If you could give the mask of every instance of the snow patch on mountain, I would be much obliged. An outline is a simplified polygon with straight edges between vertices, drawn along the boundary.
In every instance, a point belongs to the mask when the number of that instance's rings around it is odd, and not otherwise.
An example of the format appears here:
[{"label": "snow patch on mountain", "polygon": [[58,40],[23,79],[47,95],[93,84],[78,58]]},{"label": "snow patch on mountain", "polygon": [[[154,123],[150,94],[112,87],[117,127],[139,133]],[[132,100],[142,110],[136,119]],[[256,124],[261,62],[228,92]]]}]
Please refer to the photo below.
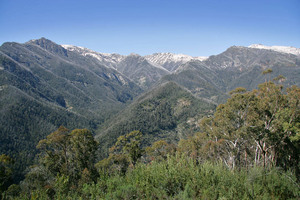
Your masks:
[{"label": "snow patch on mountain", "polygon": [[202,61],[207,59],[207,57],[194,57],[187,55],[182,54],[164,53],[153,53],[155,54],[145,56],[145,57],[149,62],[162,66],[169,71],[174,71],[179,67],[184,64],[192,60],[198,60]]},{"label": "snow patch on mountain", "polygon": [[253,44],[248,47],[250,48],[263,49],[276,51],[278,52],[292,54],[299,56],[300,54],[300,48],[297,48],[289,46],[267,46],[260,44]]},{"label": "snow patch on mountain", "polygon": [[90,56],[95,58],[101,62],[109,67],[115,68],[115,65],[122,61],[126,56],[125,56],[118,54],[112,53],[114,54],[106,53],[100,53],[83,47],[70,45],[60,45],[64,48],[70,51],[73,51],[78,53],[84,56]]},{"label": "snow patch on mountain", "polygon": [[194,57],[187,55],[182,54],[164,53],[153,53],[155,54],[145,56],[145,58],[151,62],[162,65],[165,63],[176,62],[182,62],[184,63],[189,62],[189,61],[194,59],[202,61],[208,58],[206,57]]},{"label": "snow patch on mountain", "polygon": [[127,57],[130,56],[142,57],[148,61],[149,63],[155,67],[165,71],[170,72],[174,71],[180,66],[192,60],[196,60],[203,61],[207,59],[209,57],[194,57],[187,55],[182,54],[164,53],[155,53],[151,55],[143,56],[133,53],[127,56],[122,55],[113,53],[114,54],[106,53],[102,53],[91,50],[87,48],[78,46],[70,45],[60,45],[64,48],[70,51],[76,52],[84,56],[90,56],[95,58],[103,64],[109,67],[116,69],[117,65],[123,60]]},{"label": "snow patch on mountain", "polygon": [[145,57],[135,53],[131,53],[128,57],[127,55],[127,58],[133,58],[138,62],[135,64],[140,64],[146,62],[149,66],[152,65],[150,66],[160,69],[158,70],[162,70],[168,73],[169,73],[171,72],[167,70],[167,69],[160,65],[156,63],[151,62],[145,58]]}]

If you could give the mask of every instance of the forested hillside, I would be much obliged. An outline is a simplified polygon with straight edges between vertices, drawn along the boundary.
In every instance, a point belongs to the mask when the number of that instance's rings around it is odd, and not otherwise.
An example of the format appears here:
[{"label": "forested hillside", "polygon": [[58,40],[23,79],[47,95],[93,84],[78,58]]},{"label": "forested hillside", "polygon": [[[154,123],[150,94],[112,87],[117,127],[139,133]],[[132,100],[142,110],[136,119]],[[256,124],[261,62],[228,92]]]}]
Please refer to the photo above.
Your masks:
[{"label": "forested hillside", "polygon": [[[185,139],[181,139],[178,143],[169,143],[163,140],[157,141],[145,148],[143,142],[144,133],[136,130],[119,137],[109,150],[109,156],[95,163],[97,145],[102,145],[95,141],[90,131],[83,129],[70,130],[61,127],[39,142],[37,146],[41,153],[37,163],[27,174],[25,180],[18,185],[12,185],[3,193],[2,197],[12,199],[101,199],[266,199],[296,199],[300,197],[299,175],[300,127],[299,103],[300,95],[300,88],[296,86],[289,87],[285,91],[281,85],[268,81],[258,86],[257,90],[247,91],[243,88],[237,88],[230,93],[231,96],[226,103],[218,106],[214,115],[200,120],[201,131]],[[1,155],[1,167],[6,170],[4,175],[9,176],[9,158]],[[283,77],[278,77],[278,81]]]},{"label": "forested hillside", "polygon": [[142,88],[147,89],[151,88],[152,84],[153,85],[165,75],[169,74],[170,72],[164,68],[158,65],[155,65],[149,62],[143,57],[139,55],[135,54],[130,54],[130,55],[126,57],[117,64],[116,69],[131,79],[138,85]]},{"label": "forested hillside", "polygon": [[[98,53],[88,49],[67,45],[59,45],[44,38],[21,44],[12,42],[3,44],[0,48],[0,169],[1,176],[0,189],[4,198],[45,199],[69,198],[98,199],[119,199],[123,194],[125,199],[141,199],[164,198],[178,199],[191,198],[217,199],[223,197],[229,199],[277,198],[281,199],[296,198],[299,194],[299,107],[300,61],[299,55],[262,48],[231,47],[222,53],[205,59],[183,55],[163,53],[147,56]],[[179,173],[182,165],[187,178],[183,180],[183,175]],[[155,177],[153,182],[145,173]],[[207,176],[215,171],[219,173],[214,176]],[[279,180],[277,186],[273,179]]]},{"label": "forested hillside", "polygon": [[282,83],[285,87],[289,87],[293,85],[299,86],[300,82],[300,57],[296,55],[261,49],[234,46],[229,48],[224,52],[218,55],[212,56],[201,62],[196,60],[188,62],[176,70],[176,73],[163,77],[162,81],[173,81],[190,90],[194,94],[200,97],[206,98],[216,103],[224,103],[228,97],[228,92],[238,87],[243,87],[249,90],[257,88],[257,85],[265,81],[267,78],[260,73],[266,69],[270,69],[274,72],[267,77],[271,80],[282,74],[286,79]]},{"label": "forested hillside", "polygon": [[101,144],[101,152],[106,152],[107,150],[116,140],[120,136],[135,130],[143,132],[143,145],[149,145],[155,141],[163,139],[169,142],[174,142],[186,137],[200,130],[198,123],[205,116],[212,115],[215,109],[216,105],[195,97],[188,91],[173,82],[168,82],[156,87],[152,90],[141,96],[137,99],[128,107],[110,120],[102,125],[101,128],[96,131],[96,138]]},{"label": "forested hillside", "polygon": [[0,124],[0,152],[7,154],[16,160],[15,173],[15,180],[23,179],[21,173],[31,164],[36,153],[35,147],[38,141],[43,138],[52,131],[63,125],[69,128],[88,128],[93,130],[107,118],[121,109],[129,101],[143,91],[140,88],[127,78],[115,70],[106,67],[91,59],[86,58],[73,52],[68,51],[59,45],[44,38],[43,38],[23,44],[13,43],[5,43],[0,48],[0,107],[1,111]]}]

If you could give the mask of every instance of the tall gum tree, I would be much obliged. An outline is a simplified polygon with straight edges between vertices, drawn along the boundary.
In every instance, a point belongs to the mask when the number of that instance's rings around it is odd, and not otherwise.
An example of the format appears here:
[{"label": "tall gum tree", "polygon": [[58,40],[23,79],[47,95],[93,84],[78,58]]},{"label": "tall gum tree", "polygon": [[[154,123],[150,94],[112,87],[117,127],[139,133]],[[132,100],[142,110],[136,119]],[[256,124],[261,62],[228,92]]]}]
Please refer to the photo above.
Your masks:
[{"label": "tall gum tree", "polygon": [[282,86],[269,81],[259,85],[258,89],[247,92],[240,87],[231,93],[231,98],[224,104],[219,105],[213,117],[202,120],[202,129],[211,140],[205,145],[219,144],[220,148],[214,148],[216,157],[222,160],[228,167],[233,169],[237,166],[260,165],[265,167],[272,166],[280,166],[286,168],[293,168],[299,171],[299,156],[297,156],[299,149],[299,107],[300,91],[297,86],[293,86],[284,92]]}]

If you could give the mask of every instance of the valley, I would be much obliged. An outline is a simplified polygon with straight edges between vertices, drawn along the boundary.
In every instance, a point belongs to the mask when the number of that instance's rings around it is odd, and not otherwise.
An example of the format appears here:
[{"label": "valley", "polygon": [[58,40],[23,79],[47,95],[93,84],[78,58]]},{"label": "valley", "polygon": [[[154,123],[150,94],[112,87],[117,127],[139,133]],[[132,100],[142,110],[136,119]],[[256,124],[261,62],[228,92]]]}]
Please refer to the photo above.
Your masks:
[{"label": "valley", "polygon": [[[158,140],[164,139],[172,144],[201,130],[199,123],[203,117],[213,115],[217,105],[224,103],[230,97],[229,92],[238,87],[243,87],[250,91],[257,88],[258,84],[271,80],[281,75],[285,77],[284,81],[280,80],[284,88],[294,85],[300,87],[300,63],[299,50],[292,48],[269,48],[259,45],[248,47],[232,46],[219,55],[213,55],[209,57],[193,57],[181,54],[160,53],[144,56],[135,54],[123,55],[96,52],[85,48],[68,45],[60,45],[45,38],[41,38],[22,44],[11,42],[2,44],[0,48],[0,107],[1,111],[0,126],[0,152],[8,155],[19,161],[13,166],[16,172],[14,179],[19,182],[24,176],[24,170],[33,163],[34,157],[38,152],[35,148],[39,141],[55,130],[60,126],[64,126],[69,129],[84,128],[91,130],[97,141],[101,143],[99,159],[107,155],[109,147],[116,142],[118,137],[135,130],[140,130],[144,135],[143,145],[147,146]],[[272,69],[272,73],[266,76],[261,73],[267,69]]]}]

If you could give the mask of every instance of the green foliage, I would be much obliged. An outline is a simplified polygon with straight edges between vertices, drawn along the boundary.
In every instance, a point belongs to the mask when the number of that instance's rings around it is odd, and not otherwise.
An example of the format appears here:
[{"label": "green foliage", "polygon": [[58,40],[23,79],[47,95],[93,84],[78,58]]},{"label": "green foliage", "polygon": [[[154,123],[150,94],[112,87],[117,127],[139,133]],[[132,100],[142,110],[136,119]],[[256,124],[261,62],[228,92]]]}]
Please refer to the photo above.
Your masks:
[{"label": "green foliage", "polygon": [[133,164],[134,166],[137,161],[142,155],[143,150],[141,148],[141,141],[142,133],[139,131],[132,131],[124,136],[120,136],[114,146],[110,148],[110,153],[113,154],[119,154],[128,155],[132,164]]},{"label": "green foliage", "polygon": [[4,192],[8,187],[11,183],[12,179],[12,171],[11,167],[13,163],[13,160],[8,156],[4,154],[3,154],[1,155],[0,156],[0,193]]},{"label": "green foliage", "polygon": [[282,82],[286,80],[286,78],[282,75],[280,75],[276,77],[272,80],[275,81]]},{"label": "green foliage", "polygon": [[16,161],[13,167],[14,171],[13,178],[16,183],[23,179],[26,168],[32,164],[37,152],[35,147],[40,140],[46,137],[49,132],[55,131],[58,127],[62,125],[71,129],[78,128],[87,128],[93,131],[107,118],[121,109],[128,102],[143,91],[140,88],[127,78],[115,70],[104,66],[91,57],[85,57],[73,52],[68,52],[62,47],[44,38],[29,42],[24,44],[12,43],[4,43],[0,48],[0,109],[1,113],[0,118],[0,152],[8,155]]},{"label": "green foliage", "polygon": [[12,199],[16,198],[20,195],[21,189],[19,185],[13,184],[11,185],[10,185],[6,191],[2,194],[2,198],[5,199]]},{"label": "green foliage", "polygon": [[217,155],[220,151],[222,145],[224,141],[223,140],[219,140],[213,141],[207,134],[198,132],[194,135],[190,137],[187,139],[183,139],[179,141],[178,146],[178,152],[179,152],[191,158],[197,162],[198,163],[202,163],[209,160],[218,160],[218,155]]},{"label": "green foliage", "polygon": [[154,142],[158,140],[164,140],[170,143],[175,143],[181,139],[193,134],[195,131],[199,131],[198,121],[203,117],[213,113],[215,105],[200,99],[195,98],[192,94],[174,83],[168,82],[150,91],[142,96],[130,105],[127,109],[115,116],[101,127],[97,132],[96,137],[101,144],[100,150],[103,153],[116,142],[117,138],[126,133],[130,133],[131,131],[138,130],[143,133],[142,143],[143,147],[149,146]]},{"label": "green foliage", "polygon": [[168,155],[174,155],[176,151],[176,146],[173,144],[169,144],[165,141],[164,140],[160,140],[153,143],[152,146],[146,148],[144,157],[146,161],[147,162],[157,160],[155,161],[166,160]]},{"label": "green foliage", "polygon": [[[112,147],[110,156],[95,164],[100,176],[94,182],[89,169],[87,168],[80,172],[84,165],[81,159],[84,152],[94,152],[93,148],[89,151],[89,147],[95,144],[87,130],[75,130],[71,132],[63,127],[58,128],[37,146],[47,152],[42,158],[43,162],[40,166],[33,167],[35,174],[31,171],[27,176],[26,181],[35,187],[28,188],[26,193],[22,184],[22,193],[17,198],[14,189],[8,190],[9,198],[24,199],[294,199],[300,196],[300,187],[294,172],[273,167],[267,168],[259,166],[245,166],[240,165],[238,169],[234,169],[220,161],[218,157],[226,156],[229,150],[224,150],[225,139],[230,139],[230,137],[212,142],[210,135],[199,133],[185,140],[181,140],[177,148],[164,141],[158,141],[144,151],[139,147],[142,135],[140,131],[134,131],[118,138],[116,144]],[[43,163],[52,162],[46,155],[53,153],[62,154],[66,143],[72,151],[67,153],[72,156],[69,165],[78,169],[77,180],[71,173],[67,175],[60,172],[55,176],[51,175],[48,169],[56,169]],[[204,130],[208,130],[213,123],[211,119],[205,119],[203,123],[207,125]],[[136,159],[134,164],[135,152],[144,152],[143,159]],[[147,161],[147,157],[152,157],[151,162]],[[82,141],[86,146],[79,146]],[[49,178],[44,177],[48,172]]]},{"label": "green foliage", "polygon": [[45,154],[41,156],[41,160],[40,161],[51,173],[55,174],[58,172],[64,174],[69,170],[67,153],[68,155],[69,135],[69,130],[61,126],[54,132],[47,136],[47,139],[42,140],[38,143],[37,147],[41,152]]},{"label": "green foliage", "polygon": [[139,131],[133,131],[123,136],[120,136],[114,146],[113,146],[109,149],[110,153],[109,157],[102,160],[96,164],[96,168],[98,168],[99,173],[102,174],[117,174],[124,175],[128,169],[129,166],[134,166],[140,158],[141,157],[144,150],[141,147],[141,141],[142,133]]},{"label": "green foliage", "polygon": [[230,95],[241,93],[245,93],[247,90],[244,88],[240,87],[235,89],[234,90],[229,92]]},{"label": "green foliage", "polygon": [[109,157],[104,159],[100,161],[95,165],[98,170],[100,175],[105,175],[120,174],[124,175],[126,172],[130,164],[129,158],[128,155],[124,154],[111,154]]},{"label": "green foliage", "polygon": [[32,167],[22,184],[23,190],[24,193],[32,197],[37,196],[36,198],[42,198],[38,195],[47,193],[48,197],[52,198],[55,196],[59,197],[64,200],[63,195],[67,196],[69,191],[81,188],[84,184],[96,182],[97,176],[97,172],[94,166],[95,160],[95,154],[98,144],[94,139],[90,131],[86,129],[76,129],[71,131],[61,126],[61,127],[49,135],[48,135],[46,139],[40,141],[37,147],[41,152],[38,165]]},{"label": "green foliage", "polygon": [[265,75],[273,72],[273,70],[271,69],[267,69],[263,71],[262,74]]},{"label": "green foliage", "polygon": [[34,157],[38,152],[35,147],[41,139],[45,138],[48,133],[55,130],[61,125],[72,128],[78,127],[80,128],[87,127],[92,128],[95,124],[91,120],[66,111],[61,108],[52,105],[48,105],[26,96],[15,88],[9,86],[0,92],[4,95],[0,95],[0,107],[1,111],[0,120],[0,152],[7,154],[16,161],[13,166],[14,175],[13,176],[14,181],[19,181],[23,179],[26,167],[33,164]]},{"label": "green foliage", "polygon": [[97,184],[85,185],[84,190],[86,196],[101,199],[293,199],[297,198],[300,194],[299,186],[296,182],[296,178],[291,172],[285,172],[275,168],[267,170],[260,167],[254,167],[249,170],[243,168],[233,171],[221,164],[214,164],[206,162],[199,165],[195,160],[184,155],[177,154],[176,156],[170,156],[165,160],[157,162],[155,161],[150,164],[137,164],[135,168],[127,172],[125,176],[113,175],[107,178],[103,181],[99,180]]},{"label": "green foliage", "polygon": [[96,173],[96,169],[94,168],[95,158],[95,154],[98,147],[98,143],[95,141],[93,136],[89,130],[85,129],[74,129],[70,134],[70,142],[69,146],[70,150],[69,155],[70,153],[70,160],[67,162],[70,164],[70,168],[68,170],[70,174],[71,180],[76,179],[74,180],[82,179],[95,180]]},{"label": "green foliage", "polygon": [[[202,120],[203,134],[208,136],[208,139],[202,144],[207,147],[212,145],[218,148],[209,148],[214,151],[213,160],[222,160],[224,164],[233,169],[236,167],[244,167],[258,165],[266,167],[279,166],[285,169],[291,168],[296,171],[298,177],[299,175],[299,157],[297,155],[300,150],[298,137],[299,133],[299,102],[300,92],[299,88],[295,86],[288,88],[286,95],[282,90],[282,86],[274,84],[273,82],[266,82],[258,86],[258,90],[240,93],[240,89],[235,90],[232,94],[231,98],[224,104],[219,105],[213,117]],[[195,136],[191,141],[195,141]]]}]

